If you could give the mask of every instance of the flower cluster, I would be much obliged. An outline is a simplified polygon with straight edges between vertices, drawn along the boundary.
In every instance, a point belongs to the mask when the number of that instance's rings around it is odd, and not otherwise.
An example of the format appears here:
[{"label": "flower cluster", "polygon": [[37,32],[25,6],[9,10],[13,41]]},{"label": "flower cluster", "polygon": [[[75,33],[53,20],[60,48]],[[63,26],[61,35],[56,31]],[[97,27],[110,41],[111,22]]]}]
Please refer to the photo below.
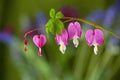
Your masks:
[{"label": "flower cluster", "polygon": [[[73,22],[69,23],[68,28],[68,29],[67,31],[64,27],[62,30],[62,33],[61,34],[57,34],[56,32],[56,36],[55,39],[57,44],[60,45],[59,50],[60,50],[62,54],[64,54],[66,50],[66,45],[68,45],[68,40],[73,40],[73,43],[76,48],[78,47],[79,43],[79,38],[81,38],[82,33],[81,24],[80,26],[79,22],[75,21],[77,22]],[[99,46],[103,44],[104,42],[104,36],[103,32],[99,29],[93,29],[95,30],[90,29],[88,30],[87,31],[85,35],[86,40],[88,45],[91,46],[93,45],[94,47],[94,52],[97,56],[98,53],[98,49],[97,46]],[[42,54],[41,48],[46,44],[46,36],[42,34],[40,35],[34,35],[33,37],[33,41],[35,45],[39,48],[38,54],[41,56]],[[25,41],[24,39],[24,44],[27,45],[26,39]]]},{"label": "flower cluster", "polygon": [[[73,40],[73,43],[76,48],[78,47],[79,43],[78,39],[81,38],[82,32],[81,26],[80,26],[79,22],[78,23],[77,21],[73,23],[72,21],[68,26],[68,32],[67,34],[67,30],[63,29],[62,34],[60,35],[56,34],[56,38],[55,38],[58,45],[60,45],[60,50],[64,55],[66,48],[67,43],[68,45],[68,39]],[[99,29],[92,30],[91,29],[87,30],[87,31],[85,35],[86,40],[88,45],[91,46],[93,45],[94,47],[94,52],[97,56],[98,53],[98,49],[97,46],[99,46],[103,44],[104,42],[104,37],[103,32]]]},{"label": "flower cluster", "polygon": [[67,30],[63,29],[62,34],[60,35],[56,34],[56,38],[55,38],[58,45],[60,45],[60,50],[64,55],[66,48],[67,43],[68,45],[68,39],[72,39],[73,41],[74,46],[77,47],[79,43],[78,38],[80,38],[82,33],[81,27],[79,23],[77,22],[73,22],[75,23],[70,23],[68,26],[68,33]]}]

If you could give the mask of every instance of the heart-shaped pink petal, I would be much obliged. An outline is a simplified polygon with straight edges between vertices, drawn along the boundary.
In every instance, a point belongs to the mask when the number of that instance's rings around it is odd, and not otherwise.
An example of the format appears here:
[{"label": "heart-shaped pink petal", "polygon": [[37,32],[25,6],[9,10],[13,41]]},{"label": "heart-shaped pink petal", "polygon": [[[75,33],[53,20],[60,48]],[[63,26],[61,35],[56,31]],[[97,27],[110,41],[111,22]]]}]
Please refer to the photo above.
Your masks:
[{"label": "heart-shaped pink petal", "polygon": [[99,46],[103,44],[104,42],[104,36],[103,32],[99,29],[95,29],[94,31],[95,35],[94,33],[94,38],[96,42]]},{"label": "heart-shaped pink petal", "polygon": [[89,46],[92,46],[94,38],[93,32],[94,34],[93,30],[89,29],[89,31],[88,29],[85,35],[87,43]]},{"label": "heart-shaped pink petal", "polygon": [[36,35],[33,37],[33,41],[38,48],[40,48],[44,46],[46,42],[46,37],[45,36],[41,34],[42,35]]},{"label": "heart-shaped pink petal", "polygon": [[76,30],[78,37],[81,37],[82,33],[81,27],[80,23],[76,21],[75,23],[74,21],[74,23]]},{"label": "heart-shaped pink petal", "polygon": [[74,39],[72,38],[76,35],[80,38],[82,34],[81,26],[80,26],[79,22],[75,21],[77,22],[72,23],[72,21],[68,26],[68,30],[69,38],[72,39]]},{"label": "heart-shaped pink petal", "polygon": [[66,46],[68,43],[68,34],[66,30],[64,29],[63,28],[62,33],[61,35],[56,34],[56,38],[55,39],[58,45],[59,43],[60,45],[60,41],[62,41]]},{"label": "heart-shaped pink petal", "polygon": [[68,43],[68,35],[67,30],[63,29],[62,34],[61,38],[62,36],[62,40],[66,46]]},{"label": "heart-shaped pink petal", "polygon": [[75,29],[74,23],[70,22],[72,23],[69,23],[68,28],[68,32],[70,40],[71,38],[72,40],[76,32],[76,27]]},{"label": "heart-shaped pink petal", "polygon": [[90,29],[88,30],[87,31],[85,35],[86,39],[88,45],[91,46],[95,43],[97,43],[98,46],[99,44],[99,46],[103,44],[104,42],[104,36],[103,32],[99,29],[92,30]]}]

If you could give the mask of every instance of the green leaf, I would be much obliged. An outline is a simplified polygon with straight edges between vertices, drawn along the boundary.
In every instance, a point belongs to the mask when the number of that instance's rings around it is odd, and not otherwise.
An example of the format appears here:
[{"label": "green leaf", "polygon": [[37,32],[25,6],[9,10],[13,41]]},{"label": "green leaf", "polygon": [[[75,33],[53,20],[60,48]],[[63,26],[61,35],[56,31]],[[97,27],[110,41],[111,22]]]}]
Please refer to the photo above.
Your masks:
[{"label": "green leaf", "polygon": [[46,33],[51,32],[53,35],[55,31],[54,28],[54,23],[53,25],[54,19],[51,19],[47,22],[46,27]]},{"label": "green leaf", "polygon": [[55,9],[52,8],[50,11],[50,17],[53,18],[55,17]]},{"label": "green leaf", "polygon": [[58,13],[57,11],[55,18],[59,19],[65,16],[59,11]]},{"label": "green leaf", "polygon": [[56,33],[61,34],[62,32],[62,28],[63,30],[64,26],[63,22],[58,19],[56,19]]},{"label": "green leaf", "polygon": [[49,31],[47,27],[46,28],[46,35],[49,40]]}]

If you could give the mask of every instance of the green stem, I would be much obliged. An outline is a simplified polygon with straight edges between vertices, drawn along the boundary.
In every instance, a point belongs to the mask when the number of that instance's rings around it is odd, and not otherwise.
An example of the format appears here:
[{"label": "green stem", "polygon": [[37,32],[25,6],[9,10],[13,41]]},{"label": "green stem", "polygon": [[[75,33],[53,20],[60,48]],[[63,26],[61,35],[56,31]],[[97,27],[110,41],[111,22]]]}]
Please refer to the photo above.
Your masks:
[{"label": "green stem", "polygon": [[26,39],[27,35],[33,32],[38,30],[42,30],[42,29],[47,27],[45,26],[41,26],[43,27],[36,28],[29,31],[24,34],[24,38]]},{"label": "green stem", "polygon": [[79,18],[66,17],[61,18],[64,19],[65,19],[67,20],[63,22],[65,23],[66,22],[75,21],[75,20],[86,23],[96,28],[103,30],[105,30],[114,36],[120,39],[120,35],[117,34],[108,29],[97,24],[90,21]]}]

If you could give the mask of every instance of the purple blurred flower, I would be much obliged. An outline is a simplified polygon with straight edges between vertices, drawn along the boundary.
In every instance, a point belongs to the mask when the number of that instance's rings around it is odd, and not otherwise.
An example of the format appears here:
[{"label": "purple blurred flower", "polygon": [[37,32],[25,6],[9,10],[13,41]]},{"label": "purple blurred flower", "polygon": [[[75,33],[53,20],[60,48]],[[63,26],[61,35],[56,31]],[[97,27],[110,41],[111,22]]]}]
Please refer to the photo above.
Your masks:
[{"label": "purple blurred flower", "polygon": [[[111,36],[108,42],[107,46],[109,50],[109,52],[111,52],[113,54],[118,54],[120,50],[120,39],[117,38],[113,36]],[[120,35],[120,27],[119,27],[116,32],[116,33]]]},{"label": "purple blurred flower", "polygon": [[[48,19],[44,12],[39,12],[39,14],[38,12],[36,16],[37,20],[37,25],[38,27],[42,27],[45,26],[46,22],[47,24]],[[45,34],[45,28],[39,32],[41,32],[41,33]]]},{"label": "purple blurred flower", "polygon": [[[16,62],[20,64],[21,62],[21,57],[22,57],[20,53],[21,52],[20,49],[20,44],[17,43],[21,42],[17,39],[19,38],[17,38],[11,33],[11,29],[9,28],[5,28],[4,30],[0,32],[0,43],[2,43],[6,45],[10,48],[10,54],[14,62],[16,63]],[[7,29],[7,30],[6,31],[6,29]],[[18,45],[19,45],[19,46],[18,47]]]},{"label": "purple blurred flower", "polygon": [[48,20],[47,17],[44,12],[39,12],[39,14],[38,12],[36,16],[37,20],[37,24],[40,28],[40,26],[45,26],[45,24],[46,24]]},{"label": "purple blurred flower", "polygon": [[88,15],[87,19],[93,22],[100,21],[102,21],[103,20],[105,16],[105,12],[102,10],[97,10],[93,12]]},{"label": "purple blurred flower", "polygon": [[72,7],[68,6],[62,6],[60,9],[61,13],[62,12],[65,17],[79,17],[80,15],[79,16],[79,11],[76,9]]},{"label": "purple blurred flower", "polygon": [[[105,12],[102,10],[96,10],[94,11],[87,16],[86,19],[93,22],[97,23],[101,23],[104,19],[105,15]],[[91,26],[87,24],[83,24],[83,26],[88,26],[86,27],[91,28]]]},{"label": "purple blurred flower", "polygon": [[43,30],[38,30],[31,33],[27,35],[27,37],[31,37],[31,38],[36,34],[42,33],[45,34],[45,29],[45,25],[48,20],[48,19],[44,12],[38,12],[36,15],[36,21],[32,21],[34,20],[32,19],[31,18],[27,16],[23,16],[21,20],[21,24],[27,28],[23,30],[23,35],[27,32],[32,30],[36,28],[44,27],[44,28],[41,29]]},{"label": "purple blurred flower", "polygon": [[[120,39],[116,38],[117,37],[112,36],[110,39],[113,45],[115,46],[120,45]],[[120,34],[120,27],[119,27],[116,32],[119,36]]]},{"label": "purple blurred flower", "polygon": [[13,37],[11,36],[12,35],[4,32],[0,32],[0,42],[5,43],[3,44],[10,45],[13,41]]},{"label": "purple blurred flower", "polygon": [[14,30],[13,25],[9,25],[11,24],[7,25],[6,25],[2,32],[3,32],[7,34],[12,34],[13,30]]},{"label": "purple blurred flower", "polygon": [[103,26],[107,28],[110,28],[114,23],[115,17],[116,19],[117,10],[116,6],[112,5],[114,6],[110,6],[106,13],[105,18],[103,21]]},{"label": "purple blurred flower", "polygon": [[[102,10],[97,10],[88,15],[87,18],[89,20],[96,23],[100,23],[101,25],[101,22],[103,26],[107,28],[111,28],[114,24],[115,18],[117,18],[120,12],[120,0],[117,0],[115,4],[109,7],[107,11],[106,12]],[[84,26],[86,26],[90,27],[90,26],[85,24]]]},{"label": "purple blurred flower", "polygon": [[115,19],[119,16],[120,12],[120,0],[116,0],[116,3],[114,5],[110,6],[106,12],[105,18],[103,22],[103,26],[109,28],[110,28],[114,25]]},{"label": "purple blurred flower", "polygon": [[115,6],[116,6],[118,14],[120,13],[120,0],[116,0]]}]

